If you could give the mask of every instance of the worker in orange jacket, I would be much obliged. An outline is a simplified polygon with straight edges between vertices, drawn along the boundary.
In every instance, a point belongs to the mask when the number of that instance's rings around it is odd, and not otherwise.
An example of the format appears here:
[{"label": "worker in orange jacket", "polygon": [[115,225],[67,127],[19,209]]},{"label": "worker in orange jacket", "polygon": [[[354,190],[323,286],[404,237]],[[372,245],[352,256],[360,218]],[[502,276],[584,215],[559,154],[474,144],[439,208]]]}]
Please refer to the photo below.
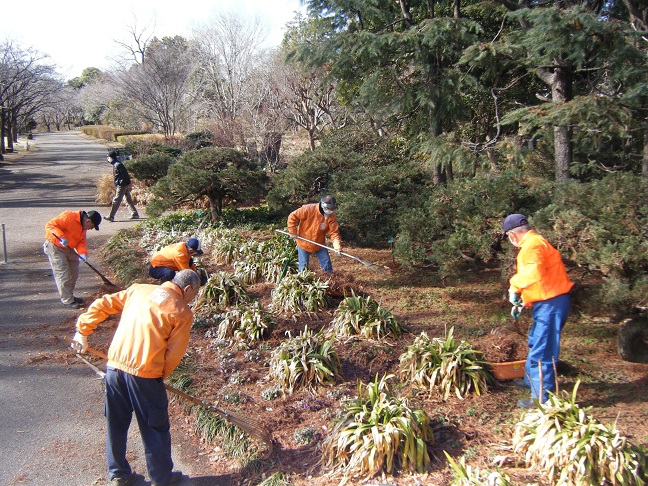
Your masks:
[{"label": "worker in orange jacket", "polygon": [[133,413],[135,413],[144,446],[148,470],[152,485],[163,486],[178,484],[184,479],[182,473],[173,470],[167,393],[163,382],[179,364],[186,351],[194,315],[189,305],[200,289],[200,278],[194,271],[186,269],[176,273],[172,281],[160,285],[134,284],[125,290],[99,298],[78,318],[71,348],[80,353],[86,352],[88,345],[88,337],[98,325],[111,315],[122,314],[108,351],[108,360],[105,381],[105,414],[107,422],[107,439],[106,443],[107,463],[111,484],[129,485],[139,481],[139,476],[134,474],[126,458],[128,432]]},{"label": "worker in orange jacket", "polygon": [[289,214],[287,223],[288,231],[292,238],[296,239],[298,250],[298,265],[299,272],[308,267],[310,254],[314,253],[318,258],[322,270],[331,275],[333,271],[329,254],[327,249],[299,238],[305,238],[324,246],[327,232],[333,243],[333,247],[338,255],[341,251],[341,240],[337,218],[334,212],[336,208],[336,199],[330,195],[325,195],[318,203],[306,204]]},{"label": "worker in orange jacket", "polygon": [[533,323],[529,332],[528,341],[529,350],[526,363],[524,380],[514,380],[517,387],[531,388],[531,398],[519,400],[518,406],[524,408],[536,407],[536,402],[543,403],[548,397],[548,393],[555,390],[555,367],[558,363],[561,333],[569,313],[570,303],[569,292],[573,285],[568,276],[560,253],[540,235],[531,229],[525,216],[521,214],[511,214],[503,221],[503,230],[512,244],[520,249],[517,258],[516,274],[510,279],[509,299],[513,306],[512,316],[516,318],[523,307],[532,308]]},{"label": "worker in orange jacket", "polygon": [[79,261],[87,261],[87,254],[86,231],[93,228],[98,231],[102,218],[97,211],[65,211],[46,223],[46,240],[43,246],[43,251],[48,257],[60,298],[64,306],[72,308],[79,308],[84,303],[83,299],[74,296],[73,292],[78,278],[79,266]]},{"label": "worker in orange jacket", "polygon": [[149,268],[149,275],[153,278],[158,279],[163,282],[172,280],[176,272],[185,269],[190,269],[198,271],[193,261],[193,255],[204,255],[199,239],[191,237],[185,242],[176,243],[163,248],[153,255]]}]

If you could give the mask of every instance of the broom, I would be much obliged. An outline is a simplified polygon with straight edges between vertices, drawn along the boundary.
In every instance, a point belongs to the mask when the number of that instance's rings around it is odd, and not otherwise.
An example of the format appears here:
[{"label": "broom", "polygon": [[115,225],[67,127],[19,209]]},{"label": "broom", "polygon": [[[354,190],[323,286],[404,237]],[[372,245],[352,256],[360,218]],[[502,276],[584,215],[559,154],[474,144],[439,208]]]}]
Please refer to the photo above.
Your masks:
[{"label": "broom", "polygon": [[[272,434],[267,431],[260,423],[250,418],[234,412],[229,412],[216,407],[203,400],[201,400],[185,393],[168,384],[164,383],[164,387],[170,392],[175,394],[191,402],[219,415],[231,424],[236,426],[249,435],[263,442],[270,447],[270,453],[272,450]],[[108,357],[103,353],[95,349],[88,347],[86,351],[107,361]],[[97,372],[97,368],[77,353],[80,358]],[[66,342],[74,342],[71,338],[65,337]]]}]

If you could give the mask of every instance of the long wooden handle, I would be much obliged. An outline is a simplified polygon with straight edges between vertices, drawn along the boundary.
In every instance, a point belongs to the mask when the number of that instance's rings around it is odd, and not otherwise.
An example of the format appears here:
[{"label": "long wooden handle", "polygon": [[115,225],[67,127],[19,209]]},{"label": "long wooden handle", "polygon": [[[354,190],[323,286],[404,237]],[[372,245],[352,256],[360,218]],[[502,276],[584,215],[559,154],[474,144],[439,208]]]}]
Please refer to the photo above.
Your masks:
[{"label": "long wooden handle", "polygon": [[[335,249],[300,236],[296,236],[297,239],[303,240],[318,246],[338,253],[343,256],[350,258],[359,262],[366,266],[370,267],[371,266],[375,266],[374,264],[364,261],[359,258],[344,252],[336,250]],[[275,231],[282,234],[287,235],[293,237],[287,232],[279,229],[275,229]]]},{"label": "long wooden handle", "polygon": [[[118,288],[115,284],[114,284],[106,277],[100,272],[92,265],[86,260],[81,260],[90,267],[104,282],[105,283],[111,286]],[[68,247],[66,247],[68,251],[72,251],[76,254],[79,259],[81,259],[77,251]],[[61,240],[61,239],[57,234],[53,233],[52,233],[57,239]]]},{"label": "long wooden handle", "polygon": [[[270,446],[270,452],[272,449],[272,434],[267,431],[263,426],[252,419],[245,417],[240,414],[226,411],[204,401],[183,392],[170,385],[164,383],[165,389],[195,404],[203,407],[208,410],[213,411],[252,436],[262,441]],[[85,351],[103,359],[108,360],[107,355],[100,351],[89,347]],[[64,340],[70,343],[75,341],[68,337],[64,337]],[[96,368],[92,364],[91,367]]]}]

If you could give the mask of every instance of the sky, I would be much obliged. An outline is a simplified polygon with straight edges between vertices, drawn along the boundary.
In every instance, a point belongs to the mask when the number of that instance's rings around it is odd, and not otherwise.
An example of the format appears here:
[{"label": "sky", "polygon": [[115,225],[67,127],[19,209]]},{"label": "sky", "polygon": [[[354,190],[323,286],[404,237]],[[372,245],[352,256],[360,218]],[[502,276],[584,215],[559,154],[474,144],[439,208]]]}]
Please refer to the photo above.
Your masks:
[{"label": "sky", "polygon": [[57,70],[65,80],[80,76],[85,68],[94,67],[108,71],[114,64],[113,60],[126,52],[114,40],[129,43],[129,26],[148,27],[155,37],[182,35],[189,37],[194,27],[203,24],[218,13],[235,12],[251,19],[258,18],[266,25],[269,32],[267,46],[278,46],[282,40],[285,24],[294,18],[296,11],[306,12],[298,0],[114,0],[106,2],[31,0],[24,4],[18,1],[6,2],[1,9],[2,17],[11,21],[3,21],[0,33],[0,42],[10,40],[23,48],[31,48],[49,56],[46,62],[57,65]]}]

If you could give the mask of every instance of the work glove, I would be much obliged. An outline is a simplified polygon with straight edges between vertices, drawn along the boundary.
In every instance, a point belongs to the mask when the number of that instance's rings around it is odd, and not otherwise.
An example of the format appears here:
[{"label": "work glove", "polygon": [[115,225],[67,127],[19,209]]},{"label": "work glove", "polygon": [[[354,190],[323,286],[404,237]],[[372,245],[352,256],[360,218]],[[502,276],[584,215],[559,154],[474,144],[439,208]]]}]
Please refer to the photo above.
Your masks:
[{"label": "work glove", "polygon": [[520,318],[524,307],[522,305],[518,306],[516,306],[514,305],[511,310],[511,317],[516,320]]},{"label": "work glove", "polygon": [[69,243],[67,239],[65,238],[60,238],[59,240],[60,244],[64,247],[67,247]]},{"label": "work glove", "polygon": [[514,306],[522,306],[523,302],[519,293],[515,292],[511,287],[508,291],[509,297],[509,302]]},{"label": "work glove", "polygon": [[73,350],[78,353],[85,353],[88,347],[88,341],[87,336],[82,335],[78,330],[73,337],[73,341],[70,345]]},{"label": "work glove", "polygon": [[84,262],[84,263],[87,262],[87,255],[85,254],[79,254],[79,256],[80,260]]},{"label": "work glove", "polygon": [[337,240],[333,242],[333,247],[335,251],[336,254],[339,255],[341,254],[341,246],[339,242]]},{"label": "work glove", "polygon": [[298,235],[296,234],[290,234],[290,238],[295,239],[297,239]]}]

